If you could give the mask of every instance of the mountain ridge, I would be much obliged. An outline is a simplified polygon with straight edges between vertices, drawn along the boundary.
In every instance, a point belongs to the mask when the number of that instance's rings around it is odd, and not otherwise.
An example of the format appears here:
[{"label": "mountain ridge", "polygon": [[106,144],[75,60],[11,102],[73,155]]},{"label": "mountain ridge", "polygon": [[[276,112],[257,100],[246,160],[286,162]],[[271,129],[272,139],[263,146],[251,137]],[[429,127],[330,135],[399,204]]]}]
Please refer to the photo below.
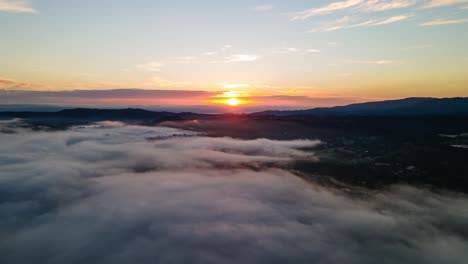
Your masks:
[{"label": "mountain ridge", "polygon": [[416,115],[437,115],[468,114],[468,97],[439,98],[421,97],[411,97],[409,98],[361,103],[352,104],[343,106],[327,107],[298,110],[290,110],[282,111],[272,110],[253,113],[250,115],[261,116],[293,116],[302,115],[325,116],[355,116],[400,115],[407,116]]},{"label": "mountain ridge", "polygon": [[[402,99],[350,104],[350,105],[330,107],[323,107],[299,110],[269,110],[265,111],[241,114],[255,117],[270,116],[320,116],[324,117],[329,116],[411,116],[434,115],[438,116],[443,115],[468,115],[468,97],[439,98],[421,97],[412,97]],[[166,117],[177,118],[178,116],[197,115],[209,116],[226,115],[240,115],[227,113],[221,114],[208,114],[192,112],[181,112],[159,111],[149,110],[142,108],[102,109],[100,108],[72,108],[56,111],[23,111],[0,111],[0,116],[7,117],[58,117],[81,118],[105,117],[130,119],[135,118],[141,118]]]}]

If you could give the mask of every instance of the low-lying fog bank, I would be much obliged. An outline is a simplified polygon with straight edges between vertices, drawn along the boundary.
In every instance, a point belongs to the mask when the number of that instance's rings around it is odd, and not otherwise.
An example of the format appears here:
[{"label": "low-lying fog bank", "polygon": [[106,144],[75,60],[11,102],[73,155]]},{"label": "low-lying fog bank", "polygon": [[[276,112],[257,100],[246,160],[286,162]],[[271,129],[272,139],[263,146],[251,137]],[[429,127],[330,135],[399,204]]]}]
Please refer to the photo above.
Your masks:
[{"label": "low-lying fog bank", "polygon": [[243,140],[228,138],[211,138],[192,132],[170,128],[131,126],[116,122],[104,122],[59,132],[31,131],[17,125],[19,121],[0,121],[0,197],[0,263],[205,263],[466,263],[468,257],[468,198],[462,194],[433,192],[401,185],[379,192],[370,192],[363,197],[353,197],[340,191],[304,181],[288,168],[295,159],[320,159],[309,150],[321,143],[315,140],[278,141],[265,139]]}]

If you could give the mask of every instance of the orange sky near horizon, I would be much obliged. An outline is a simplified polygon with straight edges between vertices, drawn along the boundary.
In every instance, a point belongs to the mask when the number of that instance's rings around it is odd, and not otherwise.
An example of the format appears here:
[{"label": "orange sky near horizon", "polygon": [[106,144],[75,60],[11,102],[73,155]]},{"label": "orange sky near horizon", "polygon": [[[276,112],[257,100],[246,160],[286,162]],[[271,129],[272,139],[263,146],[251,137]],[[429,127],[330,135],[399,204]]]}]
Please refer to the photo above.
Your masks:
[{"label": "orange sky near horizon", "polygon": [[[351,103],[413,97],[468,97],[468,8],[460,1],[419,0],[411,1],[389,1],[303,0],[278,2],[267,9],[259,8],[261,0],[222,1],[214,6],[212,1],[201,0],[195,5],[185,5],[175,1],[113,1],[110,7],[106,1],[68,1],[65,5],[51,0],[12,1],[4,0],[9,5],[0,5],[0,31],[4,33],[0,50],[0,101],[4,104],[34,104],[123,105],[149,105],[182,106],[209,105],[242,108],[270,106],[289,108],[298,108],[343,105]],[[148,96],[131,95],[113,97],[114,89],[143,89],[147,91],[173,91],[169,97],[158,93]],[[39,91],[33,97],[4,95],[14,91]],[[93,96],[81,98],[79,91],[96,91]],[[77,96],[64,98],[59,92]],[[110,91],[107,95],[99,94],[100,89]],[[184,91],[192,91],[197,94],[188,96]],[[59,93],[45,96],[51,90]]]}]

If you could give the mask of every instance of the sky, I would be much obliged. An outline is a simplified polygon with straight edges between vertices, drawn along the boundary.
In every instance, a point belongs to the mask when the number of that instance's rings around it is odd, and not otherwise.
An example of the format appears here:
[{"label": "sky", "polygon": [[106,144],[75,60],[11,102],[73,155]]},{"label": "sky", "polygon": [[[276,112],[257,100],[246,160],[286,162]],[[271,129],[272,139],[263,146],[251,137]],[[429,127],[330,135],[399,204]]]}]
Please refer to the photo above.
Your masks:
[{"label": "sky", "polygon": [[[263,105],[278,105],[296,107],[336,105],[355,102],[418,96],[449,97],[468,95],[468,0],[298,0],[290,1],[268,0],[205,0],[191,1],[125,0],[77,1],[49,0],[0,0],[0,88],[4,91],[49,91],[135,89],[208,92],[210,97],[188,103],[195,105],[216,103],[216,97],[228,91],[240,91],[239,97],[266,97]],[[274,98],[290,98],[281,103]],[[11,100],[7,103],[27,103]],[[174,95],[173,105],[179,97]],[[0,98],[3,103],[10,99]]]}]

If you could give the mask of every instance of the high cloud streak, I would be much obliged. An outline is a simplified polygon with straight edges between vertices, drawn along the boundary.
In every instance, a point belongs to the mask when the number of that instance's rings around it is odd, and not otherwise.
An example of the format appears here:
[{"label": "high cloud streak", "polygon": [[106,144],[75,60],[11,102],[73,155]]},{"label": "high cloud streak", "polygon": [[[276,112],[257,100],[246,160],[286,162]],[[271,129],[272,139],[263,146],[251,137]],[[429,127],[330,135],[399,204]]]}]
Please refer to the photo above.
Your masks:
[{"label": "high cloud streak", "polygon": [[411,18],[411,15],[399,15],[395,16],[386,18],[375,19],[371,19],[363,21],[356,21],[356,19],[352,17],[346,16],[339,19],[335,21],[327,23],[320,27],[316,29],[311,30],[310,32],[321,32],[334,31],[344,29],[348,29],[362,27],[382,26],[403,21]]},{"label": "high cloud streak", "polygon": [[296,20],[307,19],[307,18],[319,15],[323,15],[328,14],[332,12],[349,8],[357,5],[362,3],[364,1],[362,0],[347,0],[339,2],[334,2],[322,7],[309,9],[293,14],[291,17],[292,20]]},{"label": "high cloud streak", "polygon": [[445,25],[456,24],[467,23],[468,21],[468,19],[437,19],[435,20],[434,20],[426,22],[420,24],[420,26],[430,26]]},{"label": "high cloud streak", "polygon": [[342,1],[333,2],[325,6],[312,8],[294,13],[290,16],[292,20],[302,20],[317,16],[325,15],[336,12],[347,10],[354,12],[378,12],[413,7],[419,4],[419,7],[426,8],[434,8],[448,6],[458,4],[467,3],[468,0],[432,0],[428,1],[414,0],[346,0]]},{"label": "high cloud streak", "polygon": [[404,8],[412,6],[416,4],[418,2],[415,0],[391,0],[387,1],[375,0],[371,0],[363,3],[358,9],[360,9],[364,11],[384,11],[394,9]]},{"label": "high cloud streak", "polygon": [[0,0],[0,12],[4,12],[21,13],[36,13],[37,11],[33,8],[31,6],[28,1],[12,0]]},{"label": "high cloud streak", "polygon": [[344,0],[346,1],[334,2],[322,7],[308,9],[303,11],[297,12],[291,15],[291,20],[303,20],[312,17],[316,16],[329,14],[333,12],[347,10],[362,12],[373,12],[384,11],[409,7],[413,6],[418,2],[415,0],[351,0]]},{"label": "high cloud streak", "polygon": [[225,62],[229,63],[232,62],[249,62],[256,61],[259,57],[258,55],[248,54],[237,54],[225,58]]},{"label": "high cloud streak", "polygon": [[464,3],[468,3],[468,0],[431,0],[424,5],[425,8],[431,8],[447,6],[451,5]]},{"label": "high cloud streak", "polygon": [[0,247],[0,263],[57,263],[361,263],[462,263],[468,256],[467,197],[458,194],[436,193],[405,186],[396,186],[389,190],[376,193],[366,192],[363,197],[351,197],[338,190],[326,188],[303,180],[287,168],[296,159],[318,159],[311,150],[321,142],[312,140],[276,141],[261,139],[247,141],[229,138],[209,138],[193,132],[161,127],[132,126],[117,122],[103,122],[59,132],[31,131],[23,127],[19,120],[0,122]]}]

